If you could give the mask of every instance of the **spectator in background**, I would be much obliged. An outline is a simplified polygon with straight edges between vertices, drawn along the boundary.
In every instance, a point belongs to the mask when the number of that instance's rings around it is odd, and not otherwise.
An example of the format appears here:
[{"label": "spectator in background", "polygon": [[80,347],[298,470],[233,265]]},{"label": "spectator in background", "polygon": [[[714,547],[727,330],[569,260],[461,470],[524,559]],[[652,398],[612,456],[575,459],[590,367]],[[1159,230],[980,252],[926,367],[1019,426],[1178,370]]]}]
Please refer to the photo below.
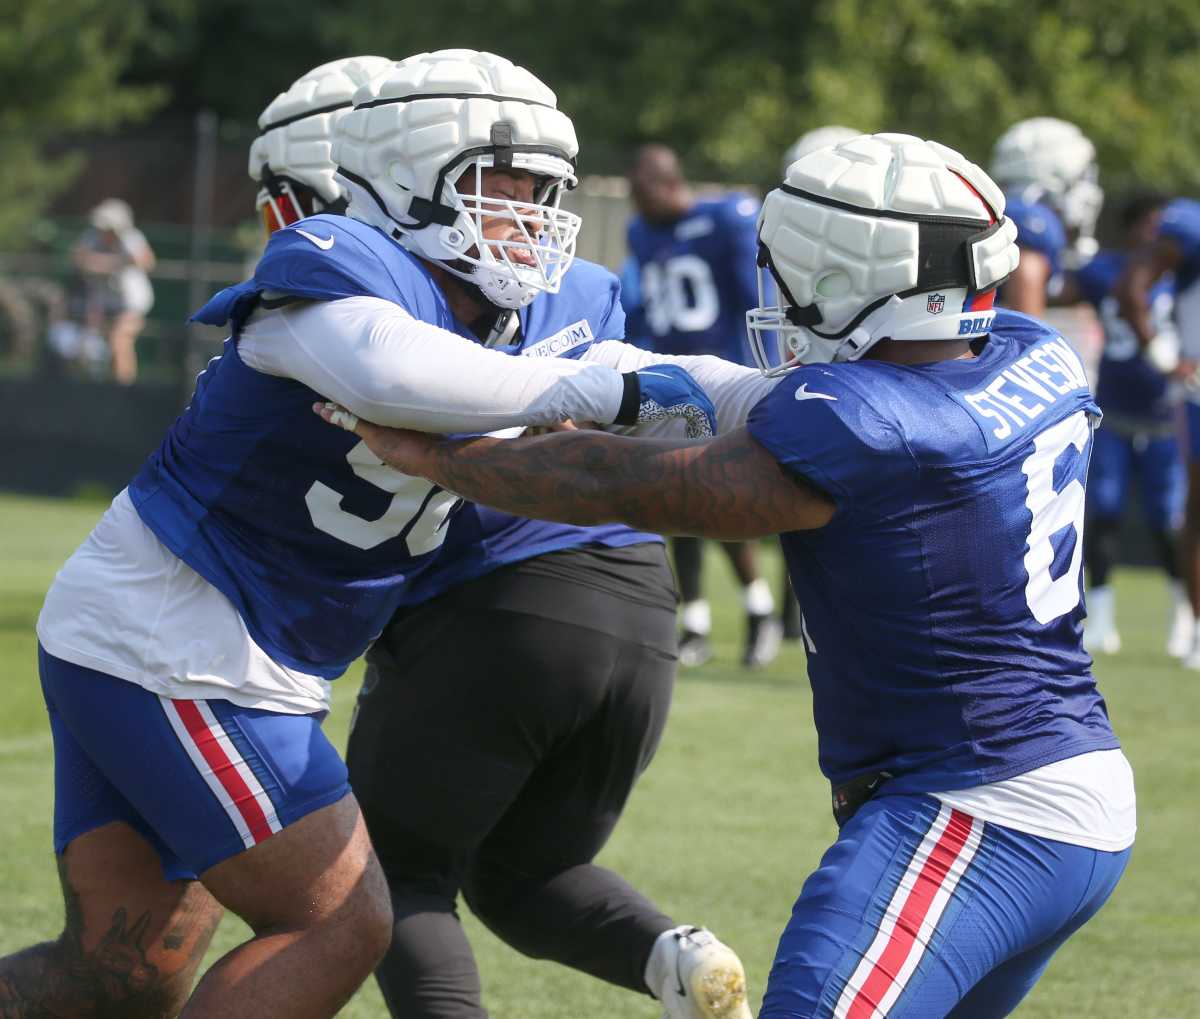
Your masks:
[{"label": "spectator in background", "polygon": [[[637,213],[628,226],[628,244],[636,266],[640,293],[630,334],[657,353],[676,355],[713,354],[741,364],[752,364],[746,335],[745,312],[758,304],[756,267],[758,201],[745,194],[732,193],[713,199],[696,199],[684,177],[676,153],[662,144],[648,144],[637,150],[630,174],[631,194]],[[763,667],[775,658],[783,629],[774,615],[775,603],[769,586],[758,570],[754,543],[721,542],[739,580],[747,623],[742,662],[747,668]],[[702,593],[703,544],[700,538],[674,537],[671,545],[682,603],[679,660],[683,666],[697,666],[710,659],[711,608]]]},{"label": "spectator in background", "polygon": [[1182,387],[1169,376],[1179,361],[1178,338],[1171,323],[1173,282],[1162,277],[1149,292],[1149,308],[1154,332],[1151,342],[1143,346],[1131,326],[1122,318],[1114,288],[1130,258],[1153,243],[1166,199],[1157,193],[1133,195],[1121,208],[1122,247],[1102,251],[1067,279],[1066,289],[1077,292],[1095,308],[1103,328],[1104,342],[1096,385],[1097,400],[1105,416],[1096,434],[1087,490],[1088,521],[1085,531],[1085,562],[1088,574],[1088,617],[1083,644],[1094,653],[1116,653],[1121,643],[1116,623],[1115,596],[1108,577],[1119,553],[1120,526],[1131,480],[1137,479],[1141,512],[1170,585],[1171,601],[1167,642],[1168,654],[1182,658],[1191,648],[1192,614],[1179,574],[1175,535],[1182,522],[1186,481],[1176,426]]},{"label": "spectator in background", "polygon": [[155,266],[155,256],[144,235],[135,227],[131,207],[119,198],[109,198],[98,204],[90,214],[90,227],[81,237],[72,251],[73,263],[83,276],[85,293],[84,321],[87,331],[106,336],[114,379],[124,385],[133,384],[137,374],[136,339],[145,325],[145,317],[153,304],[153,290],[147,274]]}]

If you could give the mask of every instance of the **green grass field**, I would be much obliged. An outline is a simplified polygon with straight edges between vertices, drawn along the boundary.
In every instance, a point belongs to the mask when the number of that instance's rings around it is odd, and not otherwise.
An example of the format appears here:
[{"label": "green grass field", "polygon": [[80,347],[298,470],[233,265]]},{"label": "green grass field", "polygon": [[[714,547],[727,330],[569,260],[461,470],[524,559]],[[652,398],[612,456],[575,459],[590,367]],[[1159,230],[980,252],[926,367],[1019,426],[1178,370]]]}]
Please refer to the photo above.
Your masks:
[{"label": "green grass field", "polygon": [[[682,675],[666,737],[601,862],[623,873],[681,921],[708,925],[743,955],[756,1002],[762,991],[776,941],[804,878],[834,835],[826,787],[817,773],[810,704],[802,653],[790,646],[770,670],[750,675],[735,667],[740,636],[726,566],[714,558],[708,570],[717,612],[717,658],[710,666]],[[1195,842],[1200,815],[1200,755],[1195,751],[1200,720],[1200,674],[1180,670],[1161,651],[1167,596],[1159,579],[1129,570],[1117,582],[1125,651],[1099,665],[1101,685],[1139,783],[1140,834],[1130,870],[1106,909],[1064,948],[1018,1014],[1044,1019],[1087,1016],[1093,1019],[1183,1019],[1200,1015],[1200,888]],[[53,573],[99,517],[102,505],[0,496],[0,819],[0,955],[59,933],[61,903],[51,849],[52,772],[50,742],[36,676],[34,621]],[[658,1014],[654,1003],[561,968],[521,958],[465,917],[483,972],[486,1003],[495,1019],[578,1019],[615,1016],[650,1019]],[[343,746],[358,669],[336,684],[335,707],[327,728],[336,745]],[[341,1015],[361,1019],[387,1015],[374,985],[363,988]],[[213,958],[247,936],[244,925],[229,917],[218,931]]]}]

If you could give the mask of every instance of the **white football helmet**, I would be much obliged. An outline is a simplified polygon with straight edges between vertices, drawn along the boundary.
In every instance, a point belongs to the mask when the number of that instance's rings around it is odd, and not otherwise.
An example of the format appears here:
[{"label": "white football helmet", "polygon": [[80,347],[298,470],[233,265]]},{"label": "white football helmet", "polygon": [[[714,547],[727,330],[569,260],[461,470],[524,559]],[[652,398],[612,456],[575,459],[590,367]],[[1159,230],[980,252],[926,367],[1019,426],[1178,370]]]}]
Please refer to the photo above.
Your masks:
[{"label": "white football helmet", "polygon": [[394,64],[392,60],[375,56],[360,56],[328,62],[308,72],[272,101],[258,118],[260,133],[251,146],[249,157],[249,175],[260,187],[256,206],[262,216],[268,233],[317,212],[344,208],[344,195],[334,176],[335,166],[331,155],[335,123],[352,109],[352,98],[359,87]]},{"label": "white football helmet", "polygon": [[[572,121],[556,107],[556,95],[530,72],[495,54],[470,50],[446,50],[409,57],[359,91],[354,110],[339,123],[334,152],[339,178],[349,195],[348,215],[376,226],[418,256],[438,262],[455,275],[477,286],[489,302],[508,309],[523,307],[542,292],[556,292],[573,258],[581,218],[558,207],[562,189],[575,187],[577,143]],[[532,204],[487,197],[482,192],[482,171],[493,166],[533,173],[538,185]],[[485,239],[484,226],[497,219],[508,219],[518,227],[509,239]],[[533,261],[532,266],[511,256],[518,253]]]},{"label": "white football helmet", "polygon": [[1091,239],[1103,201],[1103,192],[1098,183],[1098,171],[1094,146],[1075,124],[1050,117],[1038,117],[1016,122],[995,142],[990,170],[992,177],[1006,191],[1021,190],[1029,201],[1046,201],[1081,238]]},{"label": "white football helmet", "polygon": [[790,165],[809,153],[818,149],[839,144],[859,136],[862,132],[855,129],[839,125],[827,125],[810,131],[799,137],[786,151],[783,158],[782,172],[785,179]]},{"label": "white football helmet", "polygon": [[947,146],[902,134],[875,134],[814,151],[791,165],[784,183],[767,195],[759,218],[760,306],[747,312],[749,339],[761,370],[772,376],[805,363],[856,360],[880,340],[967,339],[984,335],[992,328],[994,291],[1014,270],[1018,259],[1015,224],[1004,216],[1004,194],[978,166]]}]

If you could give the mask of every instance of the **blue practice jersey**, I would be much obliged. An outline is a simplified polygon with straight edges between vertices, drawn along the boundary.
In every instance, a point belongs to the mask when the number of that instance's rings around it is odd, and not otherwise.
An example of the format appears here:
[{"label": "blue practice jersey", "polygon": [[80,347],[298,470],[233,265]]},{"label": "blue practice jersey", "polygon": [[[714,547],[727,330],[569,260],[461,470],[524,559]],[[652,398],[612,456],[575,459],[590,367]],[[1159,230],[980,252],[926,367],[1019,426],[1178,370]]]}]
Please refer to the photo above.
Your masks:
[{"label": "blue practice jersey", "polygon": [[[166,546],[231,600],[257,643],[279,663],[329,679],[339,676],[381,631],[400,603],[406,585],[433,564],[460,500],[423,479],[409,477],[380,464],[357,436],[326,425],[310,409],[318,394],[298,381],[263,374],[248,367],[238,355],[238,331],[264,292],[318,300],[371,295],[395,302],[419,320],[474,338],[452,315],[443,293],[421,262],[374,228],[345,217],[322,215],[274,234],[251,280],[217,294],[195,317],[202,322],[233,327],[223,352],[200,376],[193,399],[129,487],[140,516]],[[531,356],[577,356],[595,339],[620,337],[623,321],[615,278],[598,266],[576,260],[557,295],[542,295],[520,313],[527,341],[506,350]],[[490,524],[515,536],[505,542],[505,554],[516,559],[522,542],[538,551],[596,540],[629,541],[625,529],[601,528],[593,539],[583,529],[508,519]],[[336,240],[325,250],[311,241],[309,232]],[[495,566],[486,559],[473,564],[478,574]]]},{"label": "blue practice jersey", "polygon": [[1046,257],[1050,264],[1052,277],[1060,272],[1063,253],[1068,243],[1065,228],[1059,215],[1047,205],[1040,202],[1030,201],[1018,195],[1006,195],[1005,215],[1013,221],[1018,230],[1017,243],[1022,250],[1034,251]]},{"label": "blue practice jersey", "polygon": [[1084,491],[1096,409],[1078,356],[1054,331],[1030,317],[1001,311],[980,357],[911,367],[866,360],[797,369],[756,406],[748,422],[751,433],[783,465],[828,492],[838,503],[833,521],[821,529],[782,536],[789,572],[802,608],[822,772],[836,785],[860,774],[887,771],[894,792],[946,791],[996,781],[1087,751],[1118,747],[1081,645]]},{"label": "blue practice jersey", "polygon": [[[1136,422],[1166,426],[1172,423],[1178,403],[1171,380],[1143,357],[1137,338],[1128,322],[1121,316],[1117,299],[1112,290],[1128,262],[1129,252],[1120,250],[1106,250],[1100,252],[1074,274],[1083,296],[1096,310],[1104,331],[1104,344],[1099,366],[1096,390],[1097,400],[1103,412]],[[1173,281],[1166,279],[1158,282],[1151,292],[1152,316],[1158,332],[1172,328]]]},{"label": "blue practice jersey", "polygon": [[1194,360],[1200,360],[1200,202],[1188,199],[1178,199],[1168,204],[1164,211],[1159,232],[1160,236],[1171,240],[1177,245],[1183,257],[1175,273],[1175,317],[1184,356]]},{"label": "blue practice jersey", "polygon": [[639,271],[640,297],[636,336],[645,336],[650,349],[663,354],[714,354],[740,364],[753,364],[746,334],[745,311],[758,305],[757,276],[757,218],[760,204],[750,196],[735,194],[718,199],[697,201],[683,218],[668,224],[654,224],[636,216],[628,227],[628,244]]}]

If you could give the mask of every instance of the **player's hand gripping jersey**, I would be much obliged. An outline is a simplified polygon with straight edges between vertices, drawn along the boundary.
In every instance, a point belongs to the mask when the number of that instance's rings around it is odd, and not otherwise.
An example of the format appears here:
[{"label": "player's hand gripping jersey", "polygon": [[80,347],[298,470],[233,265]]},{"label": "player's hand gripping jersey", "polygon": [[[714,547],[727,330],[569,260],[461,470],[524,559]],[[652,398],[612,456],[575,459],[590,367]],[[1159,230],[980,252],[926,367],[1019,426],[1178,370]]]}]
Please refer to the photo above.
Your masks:
[{"label": "player's hand gripping jersey", "polygon": [[671,354],[716,354],[737,363],[752,364],[745,334],[745,311],[757,303],[756,259],[758,202],[748,196],[735,194],[718,199],[697,201],[684,217],[668,225],[656,225],[640,217],[630,223],[627,242],[639,269],[639,311],[637,327],[631,332],[657,352]]},{"label": "player's hand gripping jersey", "polygon": [[784,465],[825,489],[838,503],[834,519],[822,529],[783,535],[789,570],[803,609],[821,768],[835,785],[862,775],[887,772],[891,793],[956,790],[1001,780],[1084,752],[1118,747],[1081,645],[1084,485],[1097,411],[1078,358],[1058,334],[1029,317],[1001,311],[980,357],[907,367],[873,361],[804,367],[793,372],[750,414],[750,432]]},{"label": "player's hand gripping jersey", "polygon": [[[484,349],[454,320],[442,291],[420,261],[374,228],[343,217],[319,216],[274,234],[252,280],[218,293],[196,316],[203,322],[233,325],[223,353],[201,376],[191,403],[92,537],[60,575],[39,625],[39,634],[50,653],[172,695],[179,680],[212,686],[207,694],[286,711],[320,711],[327,695],[323,682],[340,674],[381,630],[396,608],[404,585],[429,564],[444,540],[458,497],[382,466],[356,438],[328,428],[310,412],[316,398],[334,398],[368,419],[430,430],[480,432],[571,417],[604,423],[628,418],[629,391],[612,368],[548,356],[534,374],[528,362]],[[543,295],[521,312],[531,354],[567,354],[620,327],[615,284],[605,286],[598,268],[581,262],[566,275],[560,293]],[[181,560],[190,570],[164,597],[187,639],[155,621],[153,606],[102,599],[96,577],[113,568],[106,551],[119,547],[132,601],[150,599]],[[184,587],[207,611],[184,621]],[[130,626],[100,626],[99,618],[128,618]],[[155,580],[133,582],[137,570]]]}]

